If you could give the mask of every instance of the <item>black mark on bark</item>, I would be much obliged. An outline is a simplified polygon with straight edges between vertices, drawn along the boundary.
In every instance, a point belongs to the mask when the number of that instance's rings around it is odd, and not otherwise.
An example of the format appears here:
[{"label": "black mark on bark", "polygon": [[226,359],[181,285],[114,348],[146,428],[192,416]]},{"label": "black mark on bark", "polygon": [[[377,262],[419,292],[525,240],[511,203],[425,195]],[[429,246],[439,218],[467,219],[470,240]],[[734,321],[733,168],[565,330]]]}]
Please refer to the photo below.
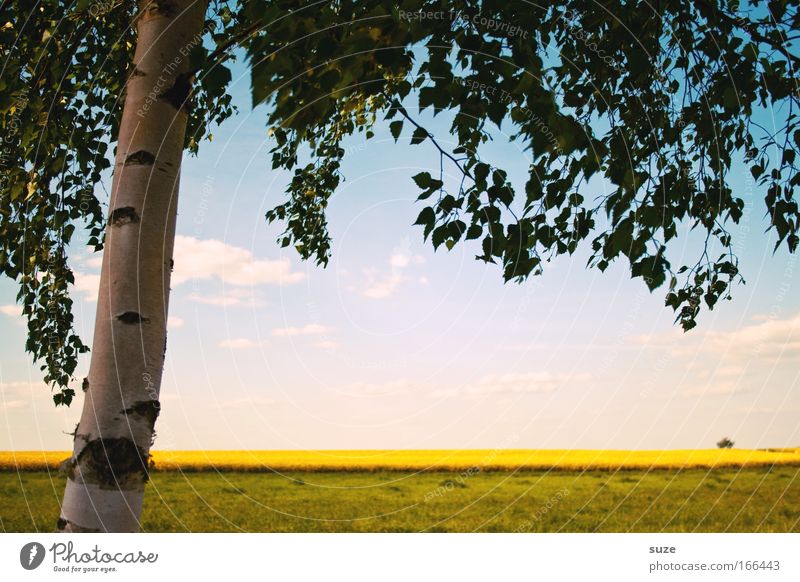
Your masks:
[{"label": "black mark on bark", "polygon": [[102,533],[102,530],[83,527],[61,517],[57,521],[57,532],[83,533]]},{"label": "black mark on bark", "polygon": [[148,479],[148,468],[149,454],[137,446],[131,439],[121,437],[117,438],[99,438],[88,442],[68,471],[68,477],[74,481],[79,471],[83,482],[97,485],[101,488],[119,490],[132,489],[145,483]]},{"label": "black mark on bark", "polygon": [[156,400],[147,400],[138,402],[120,412],[129,416],[134,414],[143,417],[147,420],[148,425],[152,430],[160,411],[160,403]]},{"label": "black mark on bark", "polygon": [[124,164],[125,166],[140,165],[145,165],[150,166],[154,164],[156,160],[155,156],[150,152],[143,150],[139,150],[127,156]]},{"label": "black mark on bark", "polygon": [[84,378],[82,382],[82,390],[83,392],[87,392],[89,388],[89,382],[88,378]]},{"label": "black mark on bark", "polygon": [[120,226],[132,223],[138,223],[140,219],[138,215],[133,207],[126,206],[118,208],[112,211],[110,221],[113,226]]},{"label": "black mark on bark", "polygon": [[125,324],[144,324],[149,323],[149,319],[142,316],[136,312],[124,312],[116,317],[117,320]]},{"label": "black mark on bark", "polygon": [[177,13],[177,9],[173,2],[166,0],[151,0],[143,3],[141,11],[141,18],[148,19],[158,17],[174,17]]},{"label": "black mark on bark", "polygon": [[188,99],[191,92],[192,84],[192,75],[189,73],[182,73],[176,76],[173,86],[162,93],[158,98],[168,103],[176,109],[186,108]]},{"label": "black mark on bark", "polygon": [[134,69],[132,73],[132,77],[142,77],[146,76],[146,73],[137,67],[134,67]]}]

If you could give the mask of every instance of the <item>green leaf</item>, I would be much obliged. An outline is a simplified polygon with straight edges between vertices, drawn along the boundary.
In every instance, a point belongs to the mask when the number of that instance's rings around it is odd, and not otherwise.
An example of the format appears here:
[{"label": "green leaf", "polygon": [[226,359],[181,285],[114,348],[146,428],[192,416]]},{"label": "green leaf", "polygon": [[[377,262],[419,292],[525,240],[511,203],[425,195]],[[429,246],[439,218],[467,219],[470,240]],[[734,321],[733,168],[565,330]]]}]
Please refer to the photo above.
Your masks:
[{"label": "green leaf", "polygon": [[413,132],[411,140],[411,144],[414,145],[418,144],[422,142],[427,138],[429,134],[425,129],[421,128],[415,128],[414,132]]},{"label": "green leaf", "polygon": [[230,70],[223,65],[217,65],[206,74],[203,79],[203,83],[206,88],[211,94],[216,95],[224,93],[232,78]]},{"label": "green leaf", "polygon": [[433,224],[435,220],[435,215],[434,211],[432,207],[425,207],[419,214],[413,225],[426,225]]},{"label": "green leaf", "polygon": [[473,224],[468,228],[465,239],[470,240],[479,238],[483,234],[483,230],[481,226],[477,224]]},{"label": "green leaf", "polygon": [[422,172],[417,174],[412,178],[418,187],[425,189],[429,188],[432,180],[432,176],[427,172]]},{"label": "green leaf", "polygon": [[397,120],[390,123],[390,131],[396,142],[397,142],[401,134],[404,123],[402,120]]}]

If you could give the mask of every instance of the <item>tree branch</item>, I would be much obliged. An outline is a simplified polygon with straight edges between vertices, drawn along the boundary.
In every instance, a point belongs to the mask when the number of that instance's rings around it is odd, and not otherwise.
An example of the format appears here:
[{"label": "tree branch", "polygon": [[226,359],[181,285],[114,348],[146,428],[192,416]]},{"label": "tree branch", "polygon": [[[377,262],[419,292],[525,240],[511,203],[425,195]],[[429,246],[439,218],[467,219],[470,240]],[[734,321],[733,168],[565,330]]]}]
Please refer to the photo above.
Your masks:
[{"label": "tree branch", "polygon": [[777,43],[772,39],[764,35],[749,21],[744,18],[733,16],[723,11],[717,6],[712,4],[706,0],[698,0],[697,3],[708,11],[713,13],[720,19],[734,28],[740,28],[749,34],[751,38],[757,41],[770,46],[784,55],[790,63],[796,65],[800,63],[800,58],[790,53],[784,43]]},{"label": "tree branch", "polygon": [[440,146],[433,136],[428,130],[412,119],[404,107],[400,103],[395,103],[395,108],[411,123],[417,128],[425,132],[426,138],[430,140],[438,150],[441,155],[451,160],[462,173],[474,181],[474,178],[467,169],[465,169],[455,157]]},{"label": "tree branch", "polygon": [[[263,27],[262,23],[259,21],[244,29],[238,34],[233,36],[221,45],[220,45],[211,53],[207,56],[207,62],[211,64],[209,68],[211,69],[222,62],[228,51],[243,41],[248,37]],[[196,73],[201,69],[198,69],[192,72]]]}]

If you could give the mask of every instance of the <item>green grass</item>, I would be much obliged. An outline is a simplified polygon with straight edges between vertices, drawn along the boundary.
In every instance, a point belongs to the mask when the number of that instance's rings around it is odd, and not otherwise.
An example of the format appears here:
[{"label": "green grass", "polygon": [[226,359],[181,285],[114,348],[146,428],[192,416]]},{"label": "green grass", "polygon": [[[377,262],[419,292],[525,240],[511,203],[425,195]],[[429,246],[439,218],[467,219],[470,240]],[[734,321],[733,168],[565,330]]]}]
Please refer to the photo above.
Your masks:
[{"label": "green grass", "polygon": [[[771,469],[745,469],[566,472],[480,472],[473,474],[438,472],[409,475],[398,472],[296,473],[281,475],[269,473],[209,472],[190,473],[152,472],[145,499],[143,530],[157,532],[210,531],[298,532],[342,532],[403,531],[498,532],[521,531],[548,532],[660,532],[800,532],[800,467],[783,467]],[[0,525],[4,531],[52,531],[56,519],[64,478],[45,472],[0,472]]]}]

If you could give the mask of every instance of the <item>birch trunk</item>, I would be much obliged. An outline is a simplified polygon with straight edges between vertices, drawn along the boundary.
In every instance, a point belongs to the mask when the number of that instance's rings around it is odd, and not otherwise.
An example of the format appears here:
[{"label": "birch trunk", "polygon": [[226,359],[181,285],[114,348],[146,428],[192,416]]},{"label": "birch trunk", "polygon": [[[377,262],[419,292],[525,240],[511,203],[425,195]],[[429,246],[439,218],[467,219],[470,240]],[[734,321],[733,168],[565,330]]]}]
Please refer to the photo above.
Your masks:
[{"label": "birch trunk", "polygon": [[160,409],[158,398],[165,353],[169,287],[174,243],[179,175],[187,118],[184,103],[190,88],[188,53],[200,40],[206,0],[150,0],[140,3],[133,71],[127,86],[117,148],[89,374],[84,381],[85,400],[79,424],[75,432],[73,454],[68,465],[68,479],[57,529],[64,532],[138,532],[154,424]]}]

